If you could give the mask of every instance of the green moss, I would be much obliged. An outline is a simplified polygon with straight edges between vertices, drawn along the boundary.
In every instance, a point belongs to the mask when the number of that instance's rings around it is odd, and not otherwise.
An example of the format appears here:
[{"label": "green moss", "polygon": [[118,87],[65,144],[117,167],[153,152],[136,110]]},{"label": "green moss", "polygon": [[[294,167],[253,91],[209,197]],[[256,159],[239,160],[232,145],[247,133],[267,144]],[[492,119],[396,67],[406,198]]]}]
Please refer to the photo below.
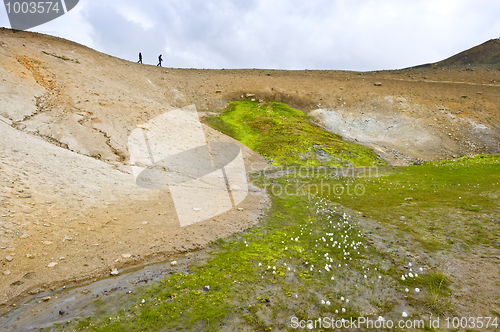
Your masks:
[{"label": "green moss", "polygon": [[259,102],[243,101],[231,102],[221,115],[206,118],[205,122],[214,128],[236,139],[258,152],[276,166],[344,166],[348,165],[361,166],[372,166],[385,164],[372,150],[364,146],[342,140],[340,136],[328,132],[311,123],[309,118],[304,112],[292,108],[282,103],[274,102],[266,103],[260,106]]}]

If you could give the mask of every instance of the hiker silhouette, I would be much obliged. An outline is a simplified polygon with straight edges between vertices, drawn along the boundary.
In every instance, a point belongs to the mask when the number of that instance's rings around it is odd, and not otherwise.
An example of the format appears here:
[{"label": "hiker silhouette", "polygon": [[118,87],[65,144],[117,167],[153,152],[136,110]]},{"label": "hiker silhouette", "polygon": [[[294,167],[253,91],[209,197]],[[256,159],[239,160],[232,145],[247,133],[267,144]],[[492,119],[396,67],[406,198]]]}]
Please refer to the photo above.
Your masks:
[{"label": "hiker silhouette", "polygon": [[162,59],[162,55],[160,54],[158,58],[159,63],[156,65],[161,67],[162,65],[161,64],[163,60]]},{"label": "hiker silhouette", "polygon": [[139,54],[139,61],[137,62],[142,64],[143,63],[142,60],[142,55],[140,51]]}]

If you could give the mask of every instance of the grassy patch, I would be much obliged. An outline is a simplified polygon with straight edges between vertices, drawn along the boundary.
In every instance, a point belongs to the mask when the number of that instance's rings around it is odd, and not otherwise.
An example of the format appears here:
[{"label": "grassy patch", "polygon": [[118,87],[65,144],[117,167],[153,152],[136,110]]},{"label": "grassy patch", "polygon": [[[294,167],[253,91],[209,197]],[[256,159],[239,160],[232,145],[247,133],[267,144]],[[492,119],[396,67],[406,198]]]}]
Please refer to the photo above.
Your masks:
[{"label": "grassy patch", "polygon": [[258,152],[276,166],[320,166],[344,166],[348,165],[361,166],[373,166],[386,164],[372,150],[364,146],[342,140],[340,136],[325,131],[310,122],[308,117],[304,112],[291,108],[283,103],[273,102],[261,104],[256,101],[237,101],[231,103],[221,115],[206,118],[205,122],[214,128],[236,139]]},{"label": "grassy patch", "polygon": [[417,166],[381,168],[378,176],[352,177],[318,177],[313,183],[317,186],[311,186],[312,191],[330,200],[359,211],[382,222],[387,222],[412,235],[426,250],[433,251],[449,248],[453,245],[459,245],[465,248],[477,244],[489,245],[498,239],[500,224],[493,222],[499,215],[498,200],[500,196],[500,155],[480,155],[473,157],[466,157],[454,160],[428,163]]}]

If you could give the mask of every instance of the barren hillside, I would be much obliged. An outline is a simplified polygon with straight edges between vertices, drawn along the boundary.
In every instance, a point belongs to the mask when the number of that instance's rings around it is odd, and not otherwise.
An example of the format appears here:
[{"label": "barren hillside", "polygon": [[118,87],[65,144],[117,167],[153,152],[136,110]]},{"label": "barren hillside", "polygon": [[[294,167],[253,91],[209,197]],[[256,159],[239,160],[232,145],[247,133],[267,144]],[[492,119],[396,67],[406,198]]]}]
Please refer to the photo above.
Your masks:
[{"label": "barren hillside", "polygon": [[[112,268],[164,259],[168,255],[204,246],[214,239],[250,227],[266,202],[255,188],[243,204],[243,211],[233,211],[193,227],[179,228],[171,201],[156,191],[139,190],[135,185],[129,167],[128,136],[136,127],[169,110],[194,104],[202,112],[224,109],[228,101],[249,98],[278,100],[307,112],[320,125],[346,138],[372,147],[392,164],[404,164],[417,158],[431,160],[477,153],[500,153],[500,67],[496,65],[473,68],[424,68],[366,73],[334,71],[216,70],[162,68],[134,63],[103,54],[69,41],[39,34],[0,29],[0,111],[1,199],[0,240],[2,265],[0,279],[0,304],[8,304],[24,293],[55,287],[65,281],[107,275]],[[247,170],[261,169],[266,161],[244,146]],[[204,126],[206,136],[213,141],[234,141]],[[57,266],[47,267],[57,261]]]}]

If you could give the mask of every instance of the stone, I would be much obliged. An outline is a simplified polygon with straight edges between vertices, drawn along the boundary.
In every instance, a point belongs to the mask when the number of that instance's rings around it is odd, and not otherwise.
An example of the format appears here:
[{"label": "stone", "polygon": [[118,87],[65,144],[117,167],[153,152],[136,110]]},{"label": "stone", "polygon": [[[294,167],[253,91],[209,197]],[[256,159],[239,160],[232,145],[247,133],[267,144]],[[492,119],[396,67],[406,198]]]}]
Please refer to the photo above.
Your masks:
[{"label": "stone", "polygon": [[71,237],[67,236],[65,236],[63,240],[63,242],[68,241],[72,241],[73,239]]},{"label": "stone", "polygon": [[8,256],[5,258],[7,260],[5,261],[12,262],[13,258],[12,256]]},{"label": "stone", "polygon": [[175,260],[171,262],[170,265],[173,266],[177,265],[177,260],[176,262]]},{"label": "stone", "polygon": [[112,275],[118,275],[119,273],[119,271],[115,268],[109,273]]},{"label": "stone", "polygon": [[6,276],[7,276],[11,275],[11,271],[7,270],[2,273]]},{"label": "stone", "polygon": [[27,253],[29,254],[26,254],[26,257],[30,259],[35,259],[35,255],[31,253]]},{"label": "stone", "polygon": [[59,264],[56,262],[52,262],[48,264],[47,267],[52,268],[56,266],[57,265]]},{"label": "stone", "polygon": [[131,257],[131,254],[123,254],[121,255],[123,258],[127,258],[126,259]]},{"label": "stone", "polygon": [[382,83],[380,82],[375,82],[374,85],[377,86],[382,86]]},{"label": "stone", "polygon": [[407,201],[411,201],[414,199],[412,197],[408,197],[403,200]]},{"label": "stone", "polygon": [[32,197],[31,194],[25,194],[20,196],[22,198],[31,198]]},{"label": "stone", "polygon": [[245,209],[241,208],[237,208],[238,211],[243,211]]},{"label": "stone", "polygon": [[211,290],[211,287],[207,285],[203,287],[203,290],[208,292],[209,291]]},{"label": "stone", "polygon": [[26,233],[25,233],[19,238],[23,239],[27,238],[30,236]]},{"label": "stone", "polygon": [[46,298],[45,296],[42,300],[45,302],[49,301],[51,298],[52,297],[48,296]]}]

